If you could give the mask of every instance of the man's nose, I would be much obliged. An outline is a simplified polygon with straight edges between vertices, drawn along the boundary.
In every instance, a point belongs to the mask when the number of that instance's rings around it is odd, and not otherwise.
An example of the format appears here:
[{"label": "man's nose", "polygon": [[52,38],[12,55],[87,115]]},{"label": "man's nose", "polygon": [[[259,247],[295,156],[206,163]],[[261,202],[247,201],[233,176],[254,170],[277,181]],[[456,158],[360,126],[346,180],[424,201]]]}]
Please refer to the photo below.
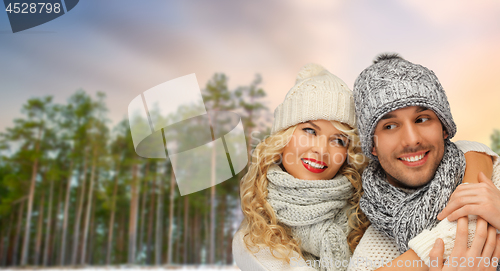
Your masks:
[{"label": "man's nose", "polygon": [[404,125],[403,130],[401,141],[404,147],[410,147],[420,145],[422,140],[421,133],[414,123],[409,123]]}]

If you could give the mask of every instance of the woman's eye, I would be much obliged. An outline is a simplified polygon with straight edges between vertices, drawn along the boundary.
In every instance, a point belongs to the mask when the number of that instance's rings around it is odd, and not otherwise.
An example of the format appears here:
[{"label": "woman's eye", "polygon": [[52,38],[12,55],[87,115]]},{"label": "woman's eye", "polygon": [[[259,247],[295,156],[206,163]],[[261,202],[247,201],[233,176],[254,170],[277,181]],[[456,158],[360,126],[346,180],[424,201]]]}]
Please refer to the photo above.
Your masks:
[{"label": "woman's eye", "polygon": [[316,133],[314,129],[310,128],[304,128],[303,131],[306,131],[304,132],[309,133],[313,135],[316,135]]},{"label": "woman's eye", "polygon": [[337,138],[333,140],[334,143],[339,145],[343,147],[346,147],[347,145],[347,141],[343,139],[339,138]]},{"label": "woman's eye", "polygon": [[421,117],[423,118],[418,118],[416,122],[417,123],[421,123],[425,122],[429,120],[429,118]]},{"label": "woman's eye", "polygon": [[349,140],[347,138],[341,137],[334,137],[330,139],[332,140],[331,141],[333,145],[336,145],[344,147],[348,146],[348,144]]},{"label": "woman's eye", "polygon": [[389,130],[397,128],[396,127],[396,125],[394,124],[388,124],[390,125],[386,125],[385,124],[384,129]]}]

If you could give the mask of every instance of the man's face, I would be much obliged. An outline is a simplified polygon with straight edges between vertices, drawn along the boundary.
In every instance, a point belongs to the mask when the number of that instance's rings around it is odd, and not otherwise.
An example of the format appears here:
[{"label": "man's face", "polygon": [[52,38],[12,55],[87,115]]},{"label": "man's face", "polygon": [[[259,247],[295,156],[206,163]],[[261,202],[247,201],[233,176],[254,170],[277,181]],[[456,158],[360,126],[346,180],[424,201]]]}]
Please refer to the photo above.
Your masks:
[{"label": "man's face", "polygon": [[392,111],[383,116],[376,126],[374,134],[374,147],[372,151],[373,155],[377,156],[382,167],[386,173],[389,183],[397,187],[410,188],[416,188],[427,184],[433,177],[437,168],[441,161],[444,154],[444,139],[449,136],[443,129],[442,125],[436,114],[431,110],[424,107],[415,106],[411,106]]}]

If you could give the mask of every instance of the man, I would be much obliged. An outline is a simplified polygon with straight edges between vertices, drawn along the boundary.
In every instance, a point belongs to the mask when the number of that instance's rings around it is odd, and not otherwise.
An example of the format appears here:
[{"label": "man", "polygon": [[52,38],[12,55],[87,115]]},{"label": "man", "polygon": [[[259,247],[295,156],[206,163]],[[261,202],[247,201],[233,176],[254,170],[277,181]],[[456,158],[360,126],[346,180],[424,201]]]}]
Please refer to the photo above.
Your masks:
[{"label": "man", "polygon": [[[456,222],[450,222],[446,219],[439,223],[438,216],[464,177],[465,165],[464,151],[486,152],[496,159],[492,178],[496,185],[500,186],[500,164],[494,153],[484,145],[467,141],[454,144],[449,140],[456,134],[456,128],[444,90],[433,72],[423,66],[414,64],[396,55],[381,55],[374,63],[360,74],[354,85],[354,95],[358,125],[363,152],[372,160],[363,174],[363,187],[365,191],[360,201],[361,208],[372,224],[367,230],[353,256],[354,263],[350,266],[350,270],[373,270],[385,263],[412,249],[425,261],[429,262],[429,253],[438,237],[445,241],[445,257],[450,255],[456,230]],[[495,229],[491,227],[487,231],[489,236],[494,235],[489,240],[495,242]],[[476,219],[469,221],[469,231],[476,230]],[[482,218],[490,222],[500,211],[495,209],[496,214]],[[491,185],[491,181],[482,176],[482,183]],[[498,197],[495,191],[489,191],[491,197]],[[455,202],[455,210],[463,206]],[[477,172],[468,169],[476,177]],[[483,246],[491,246],[490,241]],[[482,220],[481,225],[488,225]]]}]

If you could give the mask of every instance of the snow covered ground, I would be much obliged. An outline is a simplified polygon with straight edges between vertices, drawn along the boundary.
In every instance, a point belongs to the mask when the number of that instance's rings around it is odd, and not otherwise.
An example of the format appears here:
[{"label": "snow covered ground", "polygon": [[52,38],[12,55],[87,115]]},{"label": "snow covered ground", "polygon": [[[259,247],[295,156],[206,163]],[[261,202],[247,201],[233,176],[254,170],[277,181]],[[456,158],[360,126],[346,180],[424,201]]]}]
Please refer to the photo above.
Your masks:
[{"label": "snow covered ground", "polygon": [[12,268],[2,269],[2,271],[26,271],[30,270],[53,271],[92,271],[137,271],[135,270],[146,271],[183,270],[190,271],[188,270],[209,271],[241,271],[237,266],[157,266],[153,267],[143,266],[129,266],[125,265],[123,266],[108,266],[86,267],[77,267],[73,268],[63,267],[37,268],[35,267],[29,268],[30,267],[22,268]]}]

